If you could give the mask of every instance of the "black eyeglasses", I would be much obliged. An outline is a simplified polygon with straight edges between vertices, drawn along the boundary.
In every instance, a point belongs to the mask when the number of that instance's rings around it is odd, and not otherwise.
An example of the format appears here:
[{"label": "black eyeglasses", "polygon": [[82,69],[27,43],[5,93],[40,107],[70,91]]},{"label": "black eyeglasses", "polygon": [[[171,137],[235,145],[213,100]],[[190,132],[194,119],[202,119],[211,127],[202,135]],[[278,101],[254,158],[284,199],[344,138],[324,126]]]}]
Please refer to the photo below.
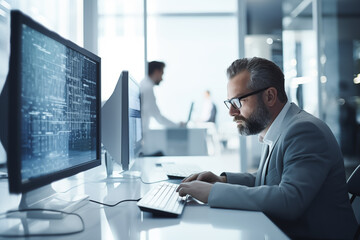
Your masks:
[{"label": "black eyeglasses", "polygon": [[267,89],[270,87],[266,87],[249,93],[242,96],[233,98],[228,100],[225,100],[224,102],[227,108],[230,109],[232,105],[235,109],[240,109],[242,107],[241,100],[252,95],[254,95],[266,90]]}]

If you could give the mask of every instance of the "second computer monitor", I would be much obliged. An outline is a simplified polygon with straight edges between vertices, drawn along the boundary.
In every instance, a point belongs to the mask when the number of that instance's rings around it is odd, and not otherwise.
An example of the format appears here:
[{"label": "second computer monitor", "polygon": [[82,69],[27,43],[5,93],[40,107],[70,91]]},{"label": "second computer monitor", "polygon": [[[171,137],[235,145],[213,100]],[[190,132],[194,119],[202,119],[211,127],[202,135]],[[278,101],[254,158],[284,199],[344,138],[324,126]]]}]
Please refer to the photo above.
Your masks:
[{"label": "second computer monitor", "polygon": [[122,146],[123,146],[122,155],[122,165],[125,169],[129,169],[129,168],[139,156],[141,152],[142,146],[142,132],[141,109],[141,96],[139,84],[128,74],[123,74],[122,82],[123,90],[122,106],[124,114],[122,120],[122,137],[124,140]]},{"label": "second computer monitor", "polygon": [[139,157],[142,147],[142,133],[141,110],[141,97],[139,84],[129,75],[128,71],[123,71],[120,76],[114,91],[108,100],[104,104],[102,108],[102,142],[106,150],[117,163],[120,164],[123,170],[129,170],[135,159]]}]

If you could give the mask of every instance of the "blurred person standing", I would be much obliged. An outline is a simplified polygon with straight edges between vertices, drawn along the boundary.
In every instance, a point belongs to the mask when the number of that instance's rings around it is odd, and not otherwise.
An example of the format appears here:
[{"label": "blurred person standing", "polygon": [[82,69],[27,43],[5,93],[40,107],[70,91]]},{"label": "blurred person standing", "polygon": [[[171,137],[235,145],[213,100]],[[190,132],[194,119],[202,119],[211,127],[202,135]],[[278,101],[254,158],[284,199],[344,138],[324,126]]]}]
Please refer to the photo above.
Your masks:
[{"label": "blurred person standing", "polygon": [[216,106],[212,100],[211,95],[209,90],[206,90],[204,94],[204,99],[203,106],[202,110],[201,119],[203,122],[210,122],[215,123],[216,121],[216,115],[217,111]]},{"label": "blurred person standing", "polygon": [[163,80],[164,69],[165,67],[165,62],[153,61],[148,63],[148,76],[143,79],[140,84],[141,98],[141,110],[143,133],[143,152],[144,156],[164,156],[163,149],[159,146],[155,148],[153,142],[157,140],[149,133],[150,127],[150,119],[154,118],[158,123],[166,128],[176,128],[180,127],[182,123],[177,124],[162,115],[158,106],[154,92],[154,86],[158,86]]},{"label": "blurred person standing", "polygon": [[170,120],[164,116],[163,116],[158,107],[154,93],[153,86],[158,86],[163,80],[163,76],[164,72],[165,64],[164,62],[153,61],[148,63],[148,76],[143,79],[140,84],[141,96],[142,118],[143,132],[149,131],[150,119],[153,118],[160,124],[164,126],[169,128],[178,127],[179,125]]}]

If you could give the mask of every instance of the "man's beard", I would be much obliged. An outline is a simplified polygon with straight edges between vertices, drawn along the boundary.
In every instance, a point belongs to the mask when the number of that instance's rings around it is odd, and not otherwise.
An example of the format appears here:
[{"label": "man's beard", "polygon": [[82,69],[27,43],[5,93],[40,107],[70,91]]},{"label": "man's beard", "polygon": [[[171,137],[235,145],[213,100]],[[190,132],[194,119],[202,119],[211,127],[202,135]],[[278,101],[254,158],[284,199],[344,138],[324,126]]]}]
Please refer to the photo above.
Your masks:
[{"label": "man's beard", "polygon": [[270,122],[270,114],[268,110],[262,100],[263,99],[259,99],[259,103],[257,108],[256,109],[247,119],[241,116],[235,116],[233,121],[235,122],[239,121],[243,121],[237,126],[240,134],[245,136],[258,134],[266,128]]}]

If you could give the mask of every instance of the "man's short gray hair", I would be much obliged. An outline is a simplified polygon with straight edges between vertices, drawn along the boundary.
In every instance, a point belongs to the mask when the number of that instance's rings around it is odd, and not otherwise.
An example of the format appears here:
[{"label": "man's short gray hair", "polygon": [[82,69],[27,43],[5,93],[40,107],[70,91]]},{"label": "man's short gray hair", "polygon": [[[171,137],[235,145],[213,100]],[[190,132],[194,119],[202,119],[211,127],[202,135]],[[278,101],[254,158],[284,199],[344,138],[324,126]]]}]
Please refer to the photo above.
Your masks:
[{"label": "man's short gray hair", "polygon": [[240,73],[246,70],[250,73],[250,80],[248,88],[254,91],[263,88],[270,87],[274,87],[277,91],[278,99],[283,103],[287,101],[287,96],[285,91],[284,82],[284,75],[280,68],[273,62],[263,58],[254,57],[252,58],[245,58],[236,60],[228,67],[227,72],[228,78],[231,79]]}]

